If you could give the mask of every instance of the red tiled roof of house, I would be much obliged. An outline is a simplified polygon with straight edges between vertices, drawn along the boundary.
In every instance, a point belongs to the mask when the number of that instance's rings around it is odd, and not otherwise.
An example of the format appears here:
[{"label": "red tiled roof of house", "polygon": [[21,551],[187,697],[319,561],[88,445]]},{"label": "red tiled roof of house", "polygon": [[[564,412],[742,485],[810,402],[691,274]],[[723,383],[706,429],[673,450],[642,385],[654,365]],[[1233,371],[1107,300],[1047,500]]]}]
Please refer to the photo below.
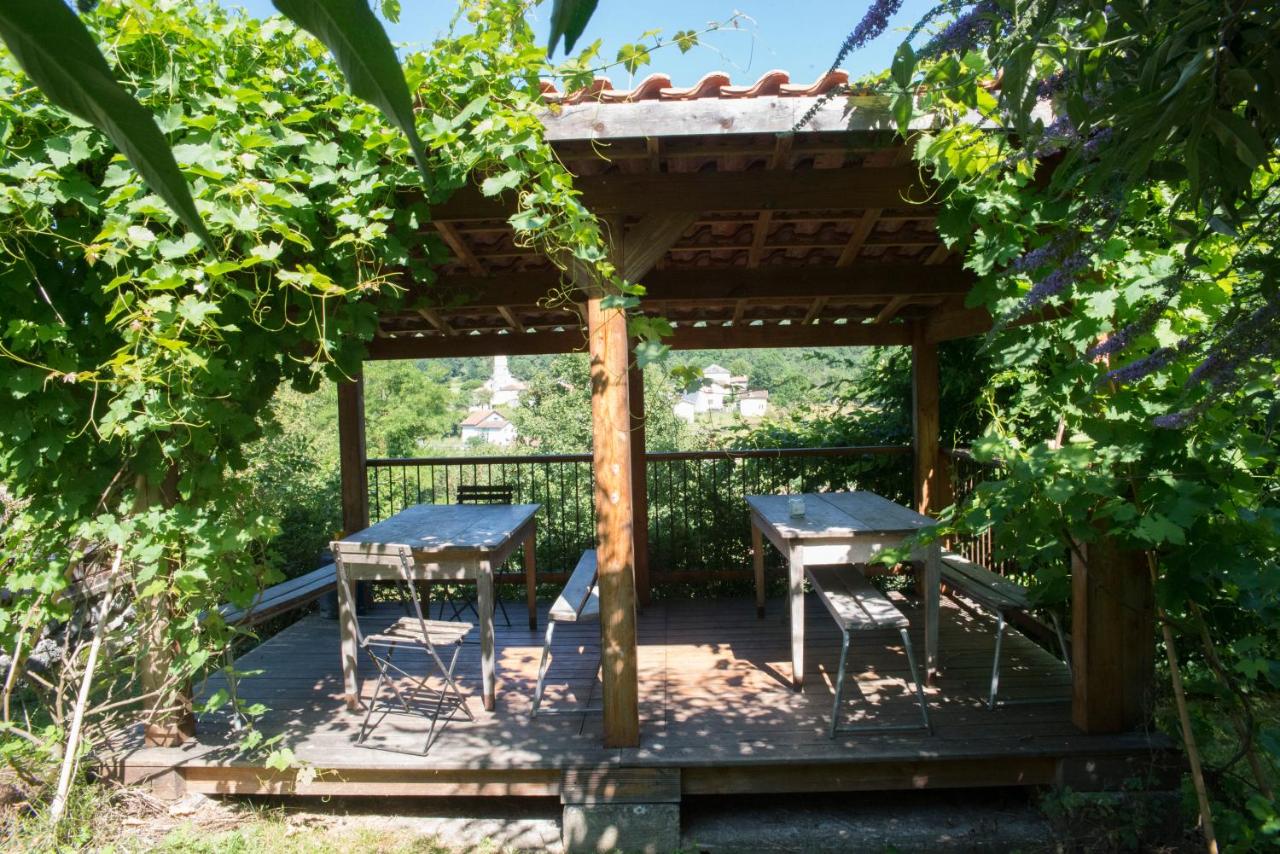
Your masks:
[{"label": "red tiled roof of house", "polygon": [[772,70],[762,75],[750,85],[733,85],[729,74],[717,71],[705,75],[691,87],[675,87],[669,75],[658,73],[651,74],[629,89],[615,89],[611,80],[606,77],[595,78],[590,86],[568,93],[562,93],[553,82],[542,81],[543,98],[549,102],[565,105],[572,105],[592,100],[604,103],[631,103],[641,101],[683,101],[712,98],[731,99],[762,97],[816,97],[824,95],[848,84],[849,74],[843,70],[830,71],[809,84],[792,84],[788,71]]},{"label": "red tiled roof of house", "polygon": [[481,427],[486,426],[482,423],[491,416],[497,415],[501,422],[493,425],[493,429],[499,429],[507,423],[507,419],[500,414],[492,410],[476,410],[469,413],[465,419],[461,422],[461,426],[472,426]]}]

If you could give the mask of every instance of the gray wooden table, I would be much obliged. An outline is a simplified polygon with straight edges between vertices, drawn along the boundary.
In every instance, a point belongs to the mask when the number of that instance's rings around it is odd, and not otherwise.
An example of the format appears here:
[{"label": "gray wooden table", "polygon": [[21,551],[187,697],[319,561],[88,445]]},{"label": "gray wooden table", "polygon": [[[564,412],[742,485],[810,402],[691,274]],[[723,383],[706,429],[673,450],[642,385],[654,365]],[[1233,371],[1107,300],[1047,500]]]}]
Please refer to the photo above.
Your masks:
[{"label": "gray wooden table", "polygon": [[[868,491],[791,495],[746,496],[752,520],[752,543],[758,614],[764,616],[764,590],[763,541],[765,537],[789,560],[789,599],[794,687],[798,690],[804,685],[804,583],[806,566],[867,563],[883,548],[897,545],[912,534],[935,524],[934,520]],[[911,557],[925,562],[923,586],[925,613],[926,680],[931,682],[936,671],[941,567],[941,547],[937,542]],[[804,498],[805,516],[791,516],[788,502],[794,497]]]},{"label": "gray wooden table", "polygon": [[[402,544],[412,547],[415,579],[476,581],[481,647],[482,695],[485,708],[492,711],[495,705],[494,600],[494,573],[521,544],[524,548],[524,565],[530,630],[537,630],[534,545],[538,504],[499,505],[449,505],[419,504],[405,509],[391,517],[345,538],[344,542],[385,545]],[[344,686],[347,704],[353,708],[359,707],[358,656],[354,595],[349,585],[339,584],[339,608]],[[348,572],[350,582],[362,580],[397,580],[394,568],[360,567]]]}]

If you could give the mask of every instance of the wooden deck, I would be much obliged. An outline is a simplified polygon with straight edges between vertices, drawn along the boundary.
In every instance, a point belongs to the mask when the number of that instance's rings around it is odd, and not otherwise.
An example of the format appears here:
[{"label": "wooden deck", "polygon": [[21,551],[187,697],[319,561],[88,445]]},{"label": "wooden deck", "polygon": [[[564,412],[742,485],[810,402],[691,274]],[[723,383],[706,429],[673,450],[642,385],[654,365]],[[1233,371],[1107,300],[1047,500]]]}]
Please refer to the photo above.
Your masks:
[{"label": "wooden deck", "polygon": [[[944,599],[940,641],[942,673],[928,694],[935,732],[827,736],[840,634],[812,593],[807,603],[808,680],[802,693],[790,690],[789,635],[782,601],[772,601],[762,621],[750,600],[660,602],[644,609],[638,621],[642,741],[638,749],[605,749],[599,714],[529,715],[542,638],[516,618],[510,628],[498,619],[498,705],[487,714],[479,700],[479,645],[469,643],[458,666],[476,721],[450,720],[426,757],[393,751],[422,749],[425,719],[389,714],[368,738],[378,751],[353,745],[361,717],[344,708],[336,621],[311,614],[241,658],[240,696],[271,707],[259,726],[292,750],[304,769],[280,772],[264,769],[261,758],[236,757],[227,715],[205,715],[199,723],[199,743],[179,748],[144,748],[126,738],[101,760],[104,770],[130,782],[155,777],[189,790],[213,793],[259,793],[409,795],[559,795],[565,780],[586,775],[607,789],[621,780],[674,780],[680,793],[852,790],[1068,783],[1079,788],[1110,785],[1147,771],[1166,772],[1173,756],[1169,741],[1159,733],[1082,736],[1070,722],[1070,678],[1062,663],[1016,631],[1006,637],[1000,696],[1015,703],[990,711],[985,708],[993,643],[993,621]],[[892,633],[860,633],[850,650],[843,722],[904,724],[919,721],[900,640]],[[596,671],[600,629],[592,624],[558,626],[544,708],[575,709],[600,702]],[[892,594],[912,622],[913,643],[923,649],[921,613],[912,600]],[[363,618],[370,630],[398,615],[398,608],[387,606]],[[361,667],[364,697],[372,692],[374,668]]]}]

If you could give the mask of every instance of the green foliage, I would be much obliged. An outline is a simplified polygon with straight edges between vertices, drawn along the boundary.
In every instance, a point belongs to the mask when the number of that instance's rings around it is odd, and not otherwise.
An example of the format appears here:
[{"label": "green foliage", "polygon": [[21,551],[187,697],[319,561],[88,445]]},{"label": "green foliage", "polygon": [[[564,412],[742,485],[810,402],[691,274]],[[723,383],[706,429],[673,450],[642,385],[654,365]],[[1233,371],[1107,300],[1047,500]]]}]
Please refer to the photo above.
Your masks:
[{"label": "green foliage", "polygon": [[[68,119],[5,53],[0,58],[0,300],[6,311],[0,333],[0,476],[13,506],[0,545],[10,596],[0,608],[0,636],[8,653],[47,634],[64,635],[72,604],[62,596],[87,547],[101,564],[119,558],[133,610],[96,682],[116,700],[150,659],[155,706],[166,710],[177,689],[200,677],[234,633],[216,617],[218,604],[247,604],[263,584],[304,563],[311,541],[333,523],[317,499],[333,487],[327,472],[309,470],[310,442],[280,440],[290,414],[271,407],[281,387],[310,393],[354,372],[375,329],[375,307],[406,302],[400,281],[427,290],[444,249],[426,228],[431,204],[464,185],[496,176],[519,198],[513,223],[526,243],[556,258],[578,258],[606,281],[612,277],[599,230],[541,136],[539,77],[550,70],[517,1],[469,6],[459,29],[404,65],[427,158],[415,165],[406,136],[373,107],[345,92],[344,76],[321,45],[282,20],[256,21],[213,5],[123,0],[105,3],[87,20],[113,66],[165,135],[212,239],[203,246],[98,131]],[[370,416],[384,420],[385,453],[409,451],[424,430],[439,430],[450,392],[438,386],[396,387],[398,368],[389,368],[386,400],[373,399]],[[97,694],[91,707],[134,712]],[[295,522],[294,541],[280,539],[281,517]],[[56,725],[68,704],[48,694]]]},{"label": "green foliage", "polygon": [[185,224],[206,243],[211,242],[174,157],[152,116],[119,85],[86,28],[66,4],[26,0],[13,0],[0,9],[0,36],[28,75],[54,104],[100,128]]},{"label": "green foliage", "polygon": [[581,35],[595,10],[598,0],[554,0],[551,16],[551,27],[547,54],[553,55],[562,36],[565,42],[565,52],[570,53]]},{"label": "green foliage", "polygon": [[[1280,266],[1276,265],[1280,103],[1276,98],[1280,18],[1256,5],[1174,2],[1003,2],[951,5],[960,18],[918,49],[902,48],[879,85],[894,98],[894,113],[904,134],[913,115],[931,115],[931,130],[911,136],[917,161],[941,184],[939,230],[981,280],[968,302],[986,306],[1001,323],[985,344],[993,373],[981,397],[987,423],[973,450],[980,458],[1001,464],[999,477],[981,485],[947,520],[956,533],[994,531],[998,558],[1013,558],[1062,586],[1068,552],[1105,537],[1146,555],[1157,574],[1160,614],[1177,632],[1179,655],[1206,678],[1192,681],[1194,694],[1221,710],[1238,751],[1208,773],[1225,814],[1254,817],[1226,826],[1225,848],[1248,851],[1279,838],[1273,785],[1278,743],[1252,712],[1256,701],[1280,689],[1277,587],[1280,581],[1280,510],[1276,431]],[[1252,767],[1243,775],[1227,770],[1247,757]]]},{"label": "green foliage", "polygon": [[[529,387],[511,417],[517,429],[520,445],[536,453],[588,453],[592,446],[590,372],[587,357],[581,353],[555,357],[546,367],[535,371],[528,382]],[[685,427],[674,415],[672,408],[675,396],[671,382],[659,366],[652,365],[644,369],[646,447],[651,450],[674,450],[681,446]]]},{"label": "green foliage", "polygon": [[353,94],[377,106],[389,122],[405,134],[425,180],[430,184],[431,176],[427,168],[427,152],[415,126],[412,99],[393,46],[366,0],[272,0],[277,9],[326,45],[343,74]]}]

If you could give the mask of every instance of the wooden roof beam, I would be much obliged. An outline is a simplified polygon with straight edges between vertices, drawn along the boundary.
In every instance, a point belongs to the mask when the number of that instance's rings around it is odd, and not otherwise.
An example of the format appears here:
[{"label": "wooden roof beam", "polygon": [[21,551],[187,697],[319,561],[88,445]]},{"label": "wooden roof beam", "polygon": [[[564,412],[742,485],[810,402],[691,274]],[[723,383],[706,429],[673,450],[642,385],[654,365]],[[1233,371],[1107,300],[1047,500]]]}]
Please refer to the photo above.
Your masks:
[{"label": "wooden roof beam", "polygon": [[[818,297],[863,299],[882,302],[902,293],[920,297],[964,296],[976,281],[973,274],[955,266],[934,267],[924,271],[919,265],[861,262],[847,268],[811,267],[800,269],[782,267],[654,270],[641,278],[647,292],[644,303],[706,301],[733,302],[739,299],[779,298],[791,302],[808,302]],[[444,276],[417,293],[420,300],[434,307],[478,308],[497,305],[532,306],[546,299],[549,293],[565,288],[560,270],[545,270],[490,277]],[[436,301],[446,294],[449,302],[445,304]]]},{"label": "wooden roof beam", "polygon": [[[827,324],[806,326],[793,323],[788,325],[745,326],[735,327],[715,325],[701,326],[680,325],[666,342],[675,350],[704,349],[906,345],[910,343],[910,332],[905,325],[876,326],[862,323]],[[584,351],[587,341],[585,329],[520,334],[473,334],[450,336],[437,335],[416,337],[379,338],[369,343],[369,360],[435,358],[471,356],[552,354]]]},{"label": "wooden roof beam", "polygon": [[[615,173],[577,177],[574,182],[586,206],[598,215],[722,211],[865,209],[903,207],[911,199],[925,199],[927,191],[914,167],[886,167],[767,171],[750,173],[733,172],[657,173]],[[432,208],[433,220],[504,219],[514,211],[514,198],[509,194],[499,197],[484,197],[475,186],[458,190],[450,199]]]}]

